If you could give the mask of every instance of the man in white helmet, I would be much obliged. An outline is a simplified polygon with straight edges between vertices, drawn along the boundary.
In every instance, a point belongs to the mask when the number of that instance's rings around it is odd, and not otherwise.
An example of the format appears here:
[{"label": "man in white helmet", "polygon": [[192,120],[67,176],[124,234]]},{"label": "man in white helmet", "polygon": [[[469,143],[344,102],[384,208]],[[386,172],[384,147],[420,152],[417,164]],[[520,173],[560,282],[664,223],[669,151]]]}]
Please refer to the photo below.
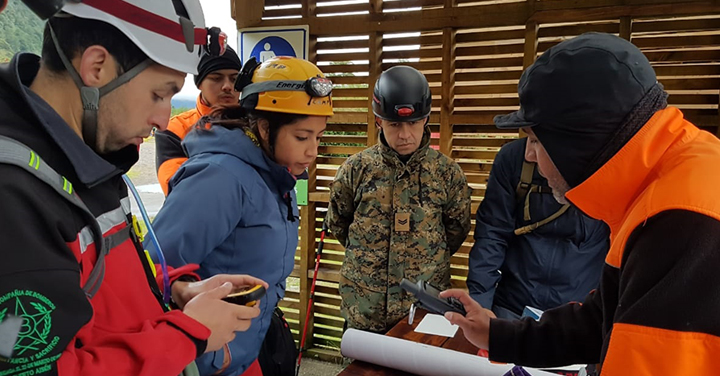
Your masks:
[{"label": "man in white helmet", "polygon": [[[166,282],[159,286],[132,227],[128,194],[121,176],[138,160],[138,146],[153,128],[165,129],[171,113],[170,98],[182,88],[186,73],[195,73],[202,48],[217,54],[223,45],[215,30],[206,30],[199,0],[86,0],[64,4],[62,0],[23,0],[39,15],[50,18],[46,25],[41,58],[30,54],[17,54],[9,64],[0,66],[0,269],[0,349],[9,342],[12,347],[0,355],[0,375],[178,375],[201,353],[217,350],[234,338],[235,331],[247,330],[259,309],[234,305],[221,300],[236,287],[266,283],[250,276],[219,276],[197,283],[189,267],[159,274]],[[177,308],[168,312],[167,303]]]}]

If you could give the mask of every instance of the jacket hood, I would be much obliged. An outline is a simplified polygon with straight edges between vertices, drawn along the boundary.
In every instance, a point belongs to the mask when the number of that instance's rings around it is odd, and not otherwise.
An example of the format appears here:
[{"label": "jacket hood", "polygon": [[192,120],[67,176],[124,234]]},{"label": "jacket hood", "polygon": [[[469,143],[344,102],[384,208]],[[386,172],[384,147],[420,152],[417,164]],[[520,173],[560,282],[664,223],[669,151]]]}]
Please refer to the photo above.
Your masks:
[{"label": "jacket hood", "polygon": [[187,135],[182,144],[189,158],[197,155],[206,153],[231,155],[250,165],[259,171],[267,173],[278,183],[282,190],[286,191],[293,188],[295,184],[295,178],[286,167],[279,165],[266,155],[263,150],[252,141],[245,133],[243,129],[229,129],[218,125],[205,129],[194,129]]}]

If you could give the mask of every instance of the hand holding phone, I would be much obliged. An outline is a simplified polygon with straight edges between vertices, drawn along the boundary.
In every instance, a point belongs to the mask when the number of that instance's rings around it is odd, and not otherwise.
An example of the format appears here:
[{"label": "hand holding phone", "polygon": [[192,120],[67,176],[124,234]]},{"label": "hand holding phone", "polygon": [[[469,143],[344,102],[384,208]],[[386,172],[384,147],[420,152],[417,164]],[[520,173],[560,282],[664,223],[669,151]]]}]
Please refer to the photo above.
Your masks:
[{"label": "hand holding phone", "polygon": [[265,287],[262,285],[257,285],[253,286],[248,286],[237,289],[227,296],[223,300],[227,302],[239,305],[251,307],[255,306],[260,299],[265,295],[266,291]]}]

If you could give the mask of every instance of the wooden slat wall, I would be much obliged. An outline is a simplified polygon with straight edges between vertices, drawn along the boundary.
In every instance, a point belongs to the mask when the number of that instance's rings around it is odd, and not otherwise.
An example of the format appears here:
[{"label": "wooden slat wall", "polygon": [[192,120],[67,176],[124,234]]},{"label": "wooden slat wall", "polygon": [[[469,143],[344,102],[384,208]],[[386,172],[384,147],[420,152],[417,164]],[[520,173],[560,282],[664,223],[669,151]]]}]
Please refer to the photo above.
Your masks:
[{"label": "wooden slat wall", "polygon": [[[281,303],[297,339],[305,316],[319,231],[328,206],[328,188],[339,166],[349,156],[377,143],[377,132],[370,109],[372,86],[380,72],[396,64],[411,65],[426,74],[433,93],[433,110],[431,116],[432,146],[451,156],[461,165],[473,190],[473,214],[481,202],[493,160],[500,147],[518,136],[517,132],[499,131],[492,126],[492,117],[518,109],[517,84],[522,72],[538,55],[559,42],[590,31],[613,33],[633,42],[645,52],[670,96],[670,104],[680,107],[691,121],[713,133],[720,135],[718,110],[720,82],[720,6],[711,1],[681,0],[498,0],[357,0],[349,2],[306,0],[266,0],[261,23],[236,18],[239,26],[294,25],[309,23],[313,48],[311,58],[336,83],[333,95],[335,114],[331,119],[315,165],[310,168],[310,205],[300,208],[302,217],[296,269],[291,276],[286,297]],[[340,299],[337,292],[339,269],[344,257],[343,248],[330,233],[326,239],[311,317],[307,348],[319,356],[337,356],[343,321],[339,314]],[[467,274],[467,257],[473,241],[472,230],[463,246],[452,259],[453,284],[462,288]],[[242,10],[259,0],[233,0],[236,17],[243,17]],[[462,17],[478,13],[477,23]],[[370,20],[365,29],[356,26]]]}]

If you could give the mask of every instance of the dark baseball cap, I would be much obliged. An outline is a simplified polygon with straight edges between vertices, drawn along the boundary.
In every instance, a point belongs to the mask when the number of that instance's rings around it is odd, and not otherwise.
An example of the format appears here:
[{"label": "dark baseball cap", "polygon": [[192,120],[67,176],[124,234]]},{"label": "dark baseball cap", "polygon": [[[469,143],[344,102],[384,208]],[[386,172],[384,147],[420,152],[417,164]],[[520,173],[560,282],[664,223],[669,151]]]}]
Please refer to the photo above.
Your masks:
[{"label": "dark baseball cap", "polygon": [[643,97],[657,82],[655,73],[647,58],[638,48],[626,40],[610,34],[598,33],[587,33],[558,44],[543,53],[522,75],[518,85],[520,104],[520,110],[506,115],[499,115],[494,118],[495,125],[501,129],[515,129],[525,127],[533,127],[542,124],[562,128],[566,131],[590,131],[582,128],[588,128],[599,122],[619,125]]}]

